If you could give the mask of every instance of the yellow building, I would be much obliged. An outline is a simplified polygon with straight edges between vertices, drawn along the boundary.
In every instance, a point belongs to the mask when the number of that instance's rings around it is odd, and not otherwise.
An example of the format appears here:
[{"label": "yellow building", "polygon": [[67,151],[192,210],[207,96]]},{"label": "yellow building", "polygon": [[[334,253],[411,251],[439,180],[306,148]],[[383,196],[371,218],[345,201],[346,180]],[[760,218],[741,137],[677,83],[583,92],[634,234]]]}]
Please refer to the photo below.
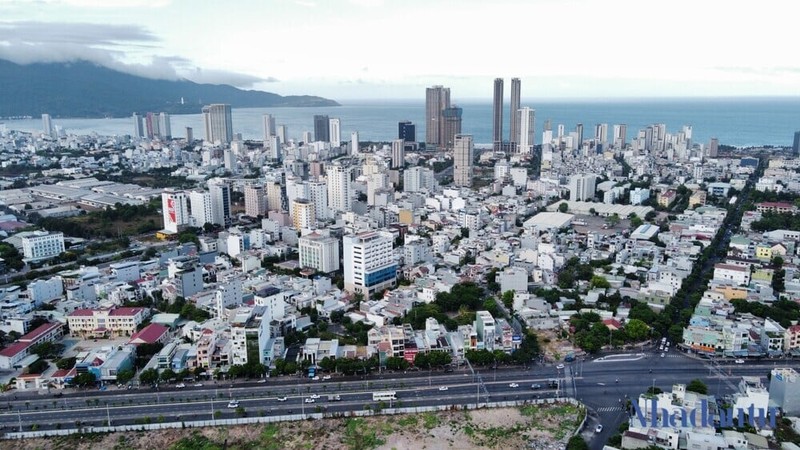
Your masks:
[{"label": "yellow building", "polygon": [[729,301],[736,299],[746,299],[747,295],[747,290],[746,288],[731,286],[718,286],[713,290],[720,293]]},{"label": "yellow building", "polygon": [[755,257],[760,260],[768,261],[772,259],[772,247],[767,245],[760,244],[756,246]]}]

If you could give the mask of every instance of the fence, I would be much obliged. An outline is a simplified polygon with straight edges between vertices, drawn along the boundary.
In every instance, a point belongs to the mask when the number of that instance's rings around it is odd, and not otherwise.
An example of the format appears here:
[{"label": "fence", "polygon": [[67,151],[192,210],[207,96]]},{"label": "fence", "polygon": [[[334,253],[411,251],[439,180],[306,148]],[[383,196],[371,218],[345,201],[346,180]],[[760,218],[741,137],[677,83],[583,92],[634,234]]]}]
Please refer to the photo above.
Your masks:
[{"label": "fence", "polygon": [[[280,422],[304,420],[316,420],[326,418],[361,417],[379,415],[412,414],[418,413],[489,408],[517,407],[529,405],[537,405],[561,403],[569,403],[576,406],[583,406],[580,402],[572,398],[553,398],[524,401],[512,401],[477,403],[461,405],[448,405],[428,406],[373,409],[356,410],[343,412],[316,412],[312,413],[272,416],[243,417],[239,418],[157,423],[110,426],[100,426],[65,429],[46,430],[15,432],[7,432],[2,439],[18,439],[60,436],[81,433],[105,433],[131,431],[145,431],[166,429],[208,427],[234,425],[258,424]],[[584,418],[578,430],[582,429],[586,419],[586,413]]]}]

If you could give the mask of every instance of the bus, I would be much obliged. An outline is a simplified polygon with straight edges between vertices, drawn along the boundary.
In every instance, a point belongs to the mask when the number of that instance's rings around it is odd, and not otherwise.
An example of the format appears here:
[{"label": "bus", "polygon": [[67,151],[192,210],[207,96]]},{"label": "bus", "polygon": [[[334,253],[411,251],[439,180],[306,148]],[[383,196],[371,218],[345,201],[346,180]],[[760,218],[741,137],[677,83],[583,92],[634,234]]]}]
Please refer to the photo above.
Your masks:
[{"label": "bus", "polygon": [[386,391],[382,392],[374,392],[373,395],[373,401],[383,401],[396,400],[396,392],[394,391]]}]

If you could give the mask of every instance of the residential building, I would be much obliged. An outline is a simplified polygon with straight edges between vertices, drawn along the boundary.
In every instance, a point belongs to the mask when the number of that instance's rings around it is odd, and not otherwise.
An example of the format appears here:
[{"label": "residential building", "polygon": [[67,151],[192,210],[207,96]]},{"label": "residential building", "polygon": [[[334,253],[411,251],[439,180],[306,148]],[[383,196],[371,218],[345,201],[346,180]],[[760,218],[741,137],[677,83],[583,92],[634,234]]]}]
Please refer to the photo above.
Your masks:
[{"label": "residential building", "polygon": [[520,142],[520,131],[519,127],[520,121],[519,115],[520,111],[521,89],[521,82],[519,78],[511,78],[511,85],[510,108],[510,114],[509,121],[510,125],[509,136],[509,140],[512,151],[514,150],[517,143]]},{"label": "residential building", "polygon": [[493,143],[495,151],[499,151],[502,149],[503,133],[503,124],[504,80],[501,78],[495,78],[494,83],[493,110]]},{"label": "residential building", "polygon": [[714,265],[714,275],[713,279],[719,281],[727,281],[737,286],[742,285],[746,286],[749,285],[751,273],[749,267],[720,263]]},{"label": "residential building", "polygon": [[397,272],[397,265],[393,256],[393,238],[391,233],[370,231],[352,235],[344,236],[344,289],[350,292],[363,294],[366,299],[376,292],[380,292],[395,285]]},{"label": "residential building", "polygon": [[455,141],[453,147],[454,166],[453,170],[454,176],[454,182],[455,186],[468,187],[472,186],[474,153],[473,144],[473,139],[472,135],[462,135],[460,134],[455,136]]},{"label": "residential building", "polygon": [[245,214],[251,217],[266,216],[267,211],[267,199],[265,190],[263,185],[246,185],[244,188],[245,210]]},{"label": "residential building", "polygon": [[341,123],[339,118],[329,118],[329,141],[333,148],[337,148],[341,146]]},{"label": "residential building", "polygon": [[416,132],[415,125],[410,121],[402,121],[398,123],[398,138],[406,142],[416,142]]},{"label": "residential building", "polygon": [[339,242],[337,238],[323,236],[317,233],[311,233],[299,239],[299,263],[302,268],[312,268],[324,273],[329,273],[338,271],[340,267],[339,256]]},{"label": "residential building", "polygon": [[487,311],[477,311],[474,326],[477,333],[480,349],[481,343],[483,349],[493,351],[495,342],[495,321],[491,314]]},{"label": "residential building", "polygon": [[441,142],[442,131],[444,123],[443,112],[445,109],[450,107],[450,89],[439,85],[426,89],[426,144],[434,146],[441,146],[445,144]]},{"label": "residential building", "polygon": [[189,193],[190,215],[190,221],[192,226],[202,228],[207,223],[214,223],[214,218],[213,214],[211,193],[207,191],[192,191]]},{"label": "residential building", "polygon": [[294,227],[299,230],[316,228],[316,209],[314,203],[304,198],[301,198],[293,200],[291,214]]},{"label": "residential building", "polygon": [[426,191],[431,192],[435,190],[436,185],[436,181],[434,173],[432,169],[417,166],[413,166],[405,170],[403,174],[403,191],[408,192],[417,192]]},{"label": "residential building", "polygon": [[231,204],[231,188],[227,181],[218,178],[209,180],[208,186],[211,197],[212,223],[228,227],[232,223]]},{"label": "residential building", "polygon": [[190,224],[189,205],[189,199],[184,191],[180,191],[168,190],[162,194],[162,209],[164,226],[164,230],[176,234],[186,226]]},{"label": "residential building", "polygon": [[520,122],[518,126],[519,134],[519,139],[516,148],[517,153],[525,155],[533,155],[535,128],[535,110],[528,107],[524,107],[518,111],[517,115]]},{"label": "residential building", "polygon": [[769,384],[769,401],[782,409],[783,415],[788,416],[795,416],[800,415],[800,378],[797,371],[792,368],[772,368]]},{"label": "residential building", "polygon": [[400,139],[392,140],[391,149],[391,168],[403,168],[405,161],[405,144],[404,140]]},{"label": "residential building", "polygon": [[596,182],[597,176],[593,174],[580,174],[574,175],[570,178],[570,201],[589,201],[594,198],[596,189]]},{"label": "residential building", "polygon": [[217,143],[228,144],[233,140],[233,135],[231,106],[228,104],[211,104],[202,108],[203,117],[205,129],[205,140],[213,144]]},{"label": "residential building", "polygon": [[332,212],[347,212],[351,210],[352,204],[352,190],[350,184],[350,168],[339,164],[334,164],[327,169],[327,180],[328,206]]},{"label": "residential building", "polygon": [[270,141],[270,138],[277,135],[276,121],[273,115],[269,114],[264,114],[262,118],[263,124],[263,140],[265,144]]},{"label": "residential building", "polygon": [[454,148],[455,138],[457,135],[461,134],[462,128],[462,108],[456,106],[452,106],[442,110],[442,117],[443,123],[441,127],[440,147],[449,148]]},{"label": "residential building", "polygon": [[330,142],[330,118],[326,115],[314,115],[313,119],[314,123],[314,140],[318,142]]}]

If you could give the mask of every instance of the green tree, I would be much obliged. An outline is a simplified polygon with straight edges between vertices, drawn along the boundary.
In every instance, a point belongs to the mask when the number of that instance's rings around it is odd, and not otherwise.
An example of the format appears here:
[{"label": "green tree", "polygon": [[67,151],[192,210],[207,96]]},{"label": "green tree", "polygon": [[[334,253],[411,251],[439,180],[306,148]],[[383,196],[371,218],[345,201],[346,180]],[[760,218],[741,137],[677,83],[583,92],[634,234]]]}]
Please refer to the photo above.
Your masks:
[{"label": "green tree", "polygon": [[569,207],[567,203],[565,202],[561,202],[558,207],[558,211],[562,213],[566,213],[567,212]]},{"label": "green tree", "polygon": [[650,331],[649,326],[642,321],[638,319],[629,319],[625,326],[625,330],[629,338],[633,341],[637,342],[645,340],[649,335]]},{"label": "green tree", "polygon": [[66,370],[72,369],[75,365],[76,361],[76,357],[70,357],[68,358],[63,358],[59,359],[56,363],[56,365],[59,369]]},{"label": "green tree", "polygon": [[135,375],[133,371],[129,369],[128,369],[118,372],[117,375],[116,380],[118,383],[125,384],[132,380],[134,376]]},{"label": "green tree", "polygon": [[139,376],[139,379],[142,384],[148,385],[155,384],[159,378],[159,374],[157,370],[152,368],[142,371]]},{"label": "green tree", "polygon": [[589,446],[582,437],[578,434],[579,435],[572,436],[567,443],[566,450],[589,450]]},{"label": "green tree", "polygon": [[72,384],[81,387],[85,387],[89,386],[94,385],[96,381],[96,377],[94,373],[90,372],[86,372],[76,375],[72,380]]},{"label": "green tree", "polygon": [[704,394],[704,395],[708,393],[708,389],[706,384],[702,380],[698,379],[693,379],[686,387],[687,391],[695,392],[699,394]]},{"label": "green tree", "polygon": [[503,303],[505,307],[511,310],[513,309],[514,291],[507,291],[503,293],[502,298]]},{"label": "green tree", "polygon": [[606,278],[598,275],[593,275],[590,281],[591,288],[607,289],[611,287],[609,283]]}]

